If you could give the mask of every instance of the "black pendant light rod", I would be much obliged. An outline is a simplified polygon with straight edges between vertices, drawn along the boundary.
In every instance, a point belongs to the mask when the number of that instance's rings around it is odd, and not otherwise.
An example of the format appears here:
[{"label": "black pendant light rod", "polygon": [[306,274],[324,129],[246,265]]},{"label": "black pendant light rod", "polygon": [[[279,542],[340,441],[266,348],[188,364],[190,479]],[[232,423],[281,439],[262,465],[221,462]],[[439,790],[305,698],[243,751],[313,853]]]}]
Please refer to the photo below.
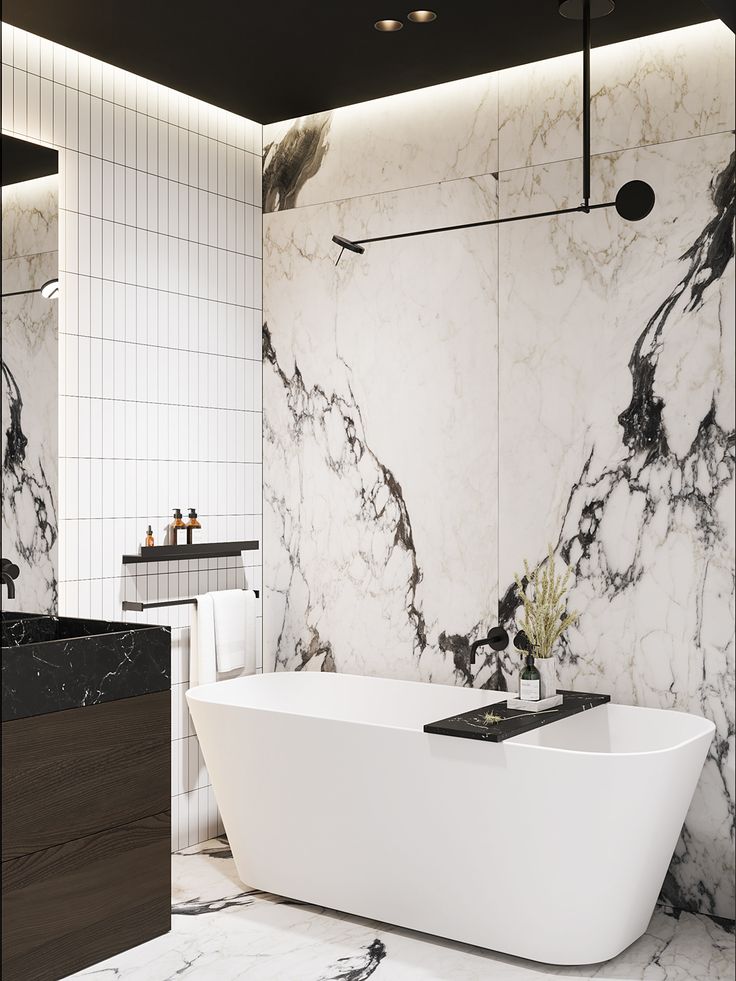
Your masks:
[{"label": "black pendant light rod", "polygon": [[[334,235],[332,240],[342,248],[335,263],[337,265],[345,249],[361,255],[365,252],[364,246],[368,244],[432,234],[576,213],[589,213],[594,210],[615,207],[619,215],[626,220],[637,221],[647,216],[654,206],[655,196],[651,186],[641,180],[632,180],[622,185],[613,201],[591,205],[590,200],[591,166],[590,53],[591,49],[591,0],[558,0],[561,14],[567,18],[583,20],[583,200],[579,206],[511,217],[494,219],[378,236],[357,240],[348,239],[339,235]],[[594,16],[605,16],[614,9],[614,0],[595,0]]]},{"label": "black pendant light rod", "polygon": [[591,40],[590,17],[590,0],[584,0],[583,7],[583,210],[588,213],[590,205],[591,138],[590,99],[590,58]]}]

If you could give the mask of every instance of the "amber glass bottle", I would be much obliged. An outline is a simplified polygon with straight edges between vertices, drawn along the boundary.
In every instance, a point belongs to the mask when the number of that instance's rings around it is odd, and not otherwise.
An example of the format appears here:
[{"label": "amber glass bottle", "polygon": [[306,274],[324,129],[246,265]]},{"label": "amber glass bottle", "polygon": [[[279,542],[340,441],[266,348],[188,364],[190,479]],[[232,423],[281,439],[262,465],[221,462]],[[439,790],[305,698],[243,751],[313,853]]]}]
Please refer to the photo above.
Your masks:
[{"label": "amber glass bottle", "polygon": [[183,520],[181,510],[178,508],[174,510],[174,516],[170,526],[172,535],[172,544],[178,544],[178,537],[179,531],[186,528],[186,526]]},{"label": "amber glass bottle", "polygon": [[195,529],[200,529],[201,525],[197,517],[197,513],[194,508],[190,508],[189,513],[189,520],[186,525],[187,531],[187,544],[193,544],[193,533]]}]

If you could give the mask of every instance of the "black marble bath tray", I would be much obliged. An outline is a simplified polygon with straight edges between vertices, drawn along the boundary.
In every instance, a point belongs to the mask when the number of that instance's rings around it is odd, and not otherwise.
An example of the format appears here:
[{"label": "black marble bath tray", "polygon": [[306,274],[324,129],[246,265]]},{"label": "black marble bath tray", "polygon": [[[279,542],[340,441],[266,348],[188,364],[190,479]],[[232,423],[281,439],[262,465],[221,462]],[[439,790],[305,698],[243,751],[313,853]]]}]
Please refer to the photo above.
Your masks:
[{"label": "black marble bath tray", "polygon": [[[435,734],[495,742],[501,742],[507,739],[580,713],[588,709],[610,702],[610,695],[605,695],[559,690],[558,694],[563,695],[563,703],[559,706],[537,713],[527,713],[509,708],[506,701],[494,703],[487,706],[431,723],[424,725],[424,732]],[[486,713],[501,717],[502,721],[488,723],[484,719]]]}]

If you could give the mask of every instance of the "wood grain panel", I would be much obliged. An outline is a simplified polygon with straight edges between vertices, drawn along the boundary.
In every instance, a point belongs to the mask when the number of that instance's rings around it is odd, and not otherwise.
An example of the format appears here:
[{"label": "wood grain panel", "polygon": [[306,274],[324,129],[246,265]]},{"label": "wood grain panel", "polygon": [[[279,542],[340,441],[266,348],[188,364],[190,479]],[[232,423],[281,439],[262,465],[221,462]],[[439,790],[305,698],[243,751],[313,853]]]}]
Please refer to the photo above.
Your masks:
[{"label": "wood grain panel", "polygon": [[47,715],[2,723],[2,780],[3,862],[161,812],[170,807],[170,693],[165,691]]},{"label": "wood grain panel", "polygon": [[53,981],[170,930],[170,815],[168,809],[159,814],[3,863],[3,981]]}]

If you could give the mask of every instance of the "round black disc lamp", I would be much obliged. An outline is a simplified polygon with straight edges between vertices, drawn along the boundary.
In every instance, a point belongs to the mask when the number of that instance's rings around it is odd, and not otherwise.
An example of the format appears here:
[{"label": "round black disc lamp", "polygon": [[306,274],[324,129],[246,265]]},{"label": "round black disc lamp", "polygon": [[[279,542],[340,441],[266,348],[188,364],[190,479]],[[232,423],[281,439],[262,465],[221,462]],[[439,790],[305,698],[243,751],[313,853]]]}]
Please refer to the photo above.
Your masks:
[{"label": "round black disc lamp", "polygon": [[358,254],[362,254],[365,252],[365,248],[361,245],[338,235],[333,235],[332,241],[343,248]]},{"label": "round black disc lamp", "polygon": [[651,212],[655,202],[655,192],[649,184],[640,180],[632,180],[622,185],[615,198],[615,208],[620,217],[630,221],[637,221],[643,219]]}]

